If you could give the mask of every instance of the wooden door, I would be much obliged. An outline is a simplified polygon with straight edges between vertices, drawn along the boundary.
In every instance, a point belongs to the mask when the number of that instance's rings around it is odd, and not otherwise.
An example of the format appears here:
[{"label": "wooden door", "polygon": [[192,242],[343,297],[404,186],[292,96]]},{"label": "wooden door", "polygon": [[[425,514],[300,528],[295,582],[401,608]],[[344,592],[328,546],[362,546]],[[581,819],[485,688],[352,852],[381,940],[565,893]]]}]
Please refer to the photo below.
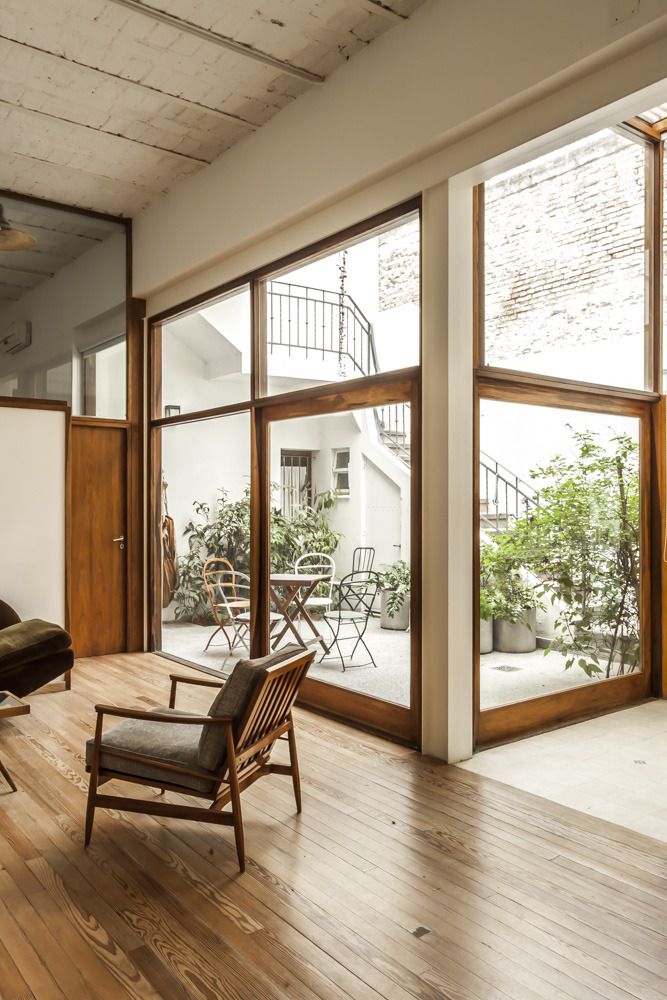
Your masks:
[{"label": "wooden door", "polygon": [[70,530],[69,619],[76,656],[99,655],[125,651],[127,647],[127,606],[126,429],[122,426],[79,424],[73,422],[71,445],[71,507]]}]

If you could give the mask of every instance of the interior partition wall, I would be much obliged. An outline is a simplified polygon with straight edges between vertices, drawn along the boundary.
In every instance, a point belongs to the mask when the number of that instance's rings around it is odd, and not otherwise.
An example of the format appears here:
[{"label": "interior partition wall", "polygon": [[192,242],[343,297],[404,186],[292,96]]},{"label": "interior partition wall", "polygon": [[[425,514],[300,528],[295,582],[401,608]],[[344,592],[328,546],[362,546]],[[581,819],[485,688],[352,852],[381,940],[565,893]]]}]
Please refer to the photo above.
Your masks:
[{"label": "interior partition wall", "polygon": [[151,649],[224,677],[242,656],[260,656],[291,641],[304,642],[317,653],[300,700],[317,709],[416,745],[420,742],[420,645],[421,375],[420,202],[415,199],[150,320],[150,545]]},{"label": "interior partition wall", "polygon": [[625,125],[604,130],[492,179],[475,192],[475,303],[474,622],[474,716],[476,745],[486,745],[662,693],[662,511],[665,437],[662,404],[662,146],[660,141]]}]

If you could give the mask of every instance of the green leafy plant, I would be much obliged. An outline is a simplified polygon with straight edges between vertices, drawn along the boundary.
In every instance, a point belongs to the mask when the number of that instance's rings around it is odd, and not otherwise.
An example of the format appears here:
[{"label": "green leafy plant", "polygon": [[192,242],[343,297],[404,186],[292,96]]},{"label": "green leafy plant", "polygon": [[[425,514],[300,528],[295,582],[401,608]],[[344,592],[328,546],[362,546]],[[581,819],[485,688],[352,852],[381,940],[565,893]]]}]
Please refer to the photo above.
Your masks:
[{"label": "green leafy plant", "polygon": [[[247,487],[240,499],[231,502],[227,490],[220,490],[214,507],[200,501],[193,502],[194,516],[185,526],[184,534],[188,542],[187,554],[177,559],[178,584],[174,594],[176,620],[197,622],[203,624],[212,622],[212,614],[202,576],[203,567],[207,557],[225,557],[237,571],[248,574],[250,565],[250,491]],[[279,507],[272,508],[271,517],[271,567],[274,572],[292,572],[296,558],[306,552],[321,552],[333,555],[340,541],[340,534],[332,529],[325,514],[334,506],[335,498],[329,493],[316,496],[313,506],[301,506],[290,519],[283,515]]]},{"label": "green leafy plant", "polygon": [[524,565],[541,579],[541,594],[557,609],[556,636],[545,652],[556,649],[566,654],[566,670],[576,665],[590,677],[620,675],[633,671],[639,665],[640,608],[640,502],[638,442],[625,433],[614,436],[605,448],[594,431],[572,432],[577,451],[572,459],[557,455],[530,474],[539,486],[540,504],[527,517],[516,522],[512,530],[524,550]]},{"label": "green leafy plant", "polygon": [[542,606],[538,591],[538,584],[530,584],[526,578],[527,554],[525,550],[525,537],[521,532],[510,529],[493,536],[492,540],[482,544],[480,562],[486,582],[484,590],[484,600],[486,616],[513,623],[524,622],[529,611]]},{"label": "green leafy plant", "polygon": [[411,578],[409,564],[403,560],[398,560],[389,566],[380,576],[381,586],[387,594],[385,607],[389,617],[394,618],[399,613],[410,593]]}]

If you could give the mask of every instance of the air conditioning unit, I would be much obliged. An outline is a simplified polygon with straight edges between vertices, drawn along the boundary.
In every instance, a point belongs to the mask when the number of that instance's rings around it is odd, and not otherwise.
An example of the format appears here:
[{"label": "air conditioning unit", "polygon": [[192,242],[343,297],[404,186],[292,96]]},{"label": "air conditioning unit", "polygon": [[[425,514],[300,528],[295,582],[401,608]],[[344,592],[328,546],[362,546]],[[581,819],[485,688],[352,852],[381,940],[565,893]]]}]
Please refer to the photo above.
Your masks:
[{"label": "air conditioning unit", "polygon": [[32,339],[32,327],[30,321],[19,321],[11,323],[8,328],[7,332],[0,340],[0,348],[3,353],[12,355],[16,354],[30,346]]}]

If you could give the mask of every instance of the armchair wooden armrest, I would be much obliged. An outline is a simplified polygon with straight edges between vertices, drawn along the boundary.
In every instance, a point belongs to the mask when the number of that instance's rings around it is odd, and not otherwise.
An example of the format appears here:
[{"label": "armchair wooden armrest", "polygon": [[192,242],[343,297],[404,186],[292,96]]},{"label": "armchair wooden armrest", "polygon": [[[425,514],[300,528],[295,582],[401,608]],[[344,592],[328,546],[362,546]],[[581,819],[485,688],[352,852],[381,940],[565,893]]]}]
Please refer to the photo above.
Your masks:
[{"label": "armchair wooden armrest", "polygon": [[200,677],[193,677],[185,675],[170,674],[171,687],[170,690],[169,707],[174,709],[175,705],[177,685],[180,683],[203,687],[220,689],[226,683],[226,679],[216,680],[207,680]]}]

